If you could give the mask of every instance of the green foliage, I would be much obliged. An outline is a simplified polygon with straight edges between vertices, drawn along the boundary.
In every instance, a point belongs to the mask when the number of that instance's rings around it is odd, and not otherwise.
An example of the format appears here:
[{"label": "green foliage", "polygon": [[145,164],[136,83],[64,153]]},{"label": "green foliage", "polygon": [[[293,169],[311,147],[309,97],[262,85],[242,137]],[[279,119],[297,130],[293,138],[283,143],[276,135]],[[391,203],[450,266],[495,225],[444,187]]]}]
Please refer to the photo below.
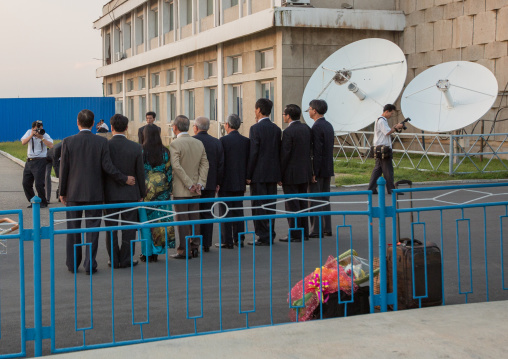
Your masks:
[{"label": "green foliage", "polygon": [[[27,145],[22,145],[21,141],[15,141],[11,142],[0,142],[0,150],[8,153],[13,156],[22,160],[22,161],[26,161],[27,157]],[[54,144],[55,144],[61,141],[59,140],[54,140]],[[52,171],[52,175],[55,176],[55,174],[53,170]]]}]

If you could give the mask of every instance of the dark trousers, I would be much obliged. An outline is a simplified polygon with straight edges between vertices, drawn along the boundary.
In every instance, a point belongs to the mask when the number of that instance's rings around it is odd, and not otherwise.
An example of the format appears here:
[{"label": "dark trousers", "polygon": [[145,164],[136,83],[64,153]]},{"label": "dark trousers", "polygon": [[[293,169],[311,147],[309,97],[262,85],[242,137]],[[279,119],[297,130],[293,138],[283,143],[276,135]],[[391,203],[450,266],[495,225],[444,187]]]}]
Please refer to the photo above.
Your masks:
[{"label": "dark trousers", "polygon": [[[66,265],[70,271],[74,271],[74,262],[76,265],[77,269],[81,263],[82,257],[82,246],[75,247],[76,244],[81,244],[82,242],[81,238],[82,234],[78,233],[67,234],[66,249]],[[90,250],[89,246],[86,246],[84,266],[86,272],[90,272],[90,261],[92,261],[92,270],[97,268],[96,256],[98,247],[98,242],[99,232],[90,232],[86,234],[86,243],[91,243],[91,259],[90,256]],[[84,211],[86,219],[85,224],[87,228],[95,228],[100,227],[101,222],[102,210],[98,209]],[[67,222],[67,229],[77,229],[81,228],[81,220],[83,211],[68,211],[66,214],[66,218],[73,221]],[[76,206],[80,206],[101,204],[101,202],[67,202],[67,207]],[[100,218],[88,219],[91,217],[98,217]]]},{"label": "dark trousers", "polygon": [[[227,222],[222,224],[221,229],[221,237],[223,244],[233,245],[234,243],[243,242],[245,238],[245,235],[241,235],[239,239],[239,233],[245,232],[245,226],[244,221],[239,221],[237,222]],[[240,218],[244,216],[243,205],[242,199],[237,201],[227,201],[225,202],[228,207],[228,211],[226,215],[226,209],[223,205],[219,207],[219,212],[221,217],[225,215],[225,217],[228,218],[232,218],[236,217]],[[244,191],[219,191],[219,197],[243,197],[245,193]]]},{"label": "dark trousers", "polygon": [[394,172],[392,160],[391,158],[382,159],[376,158],[375,166],[372,172],[369,184],[368,190],[372,190],[375,193],[377,193],[377,181],[382,174],[386,182],[386,186],[388,194],[390,194],[394,188],[394,178],[393,176]]},{"label": "dark trousers", "polygon": [[48,161],[46,164],[45,173],[45,184],[46,198],[49,203],[51,199],[51,192],[52,188],[51,177],[52,165],[52,161]]},{"label": "dark trousers", "polygon": [[[310,217],[310,235],[319,235],[320,223],[322,220],[322,232],[331,233],[331,215],[325,215],[318,217]],[[310,183],[308,189],[308,193],[325,193],[330,192],[330,177],[316,177],[316,183]],[[309,200],[309,208],[316,206],[320,206],[316,208],[310,209],[311,212],[322,212],[331,211],[331,207],[329,203],[325,204],[324,206],[322,202],[315,202],[310,200],[316,200],[329,202],[330,197],[311,197]]]},{"label": "dark trousers", "polygon": [[[200,224],[200,231],[203,237],[203,247],[211,247],[212,243],[213,233],[213,223],[206,224]],[[200,211],[204,211],[200,213],[200,218],[204,220],[207,219],[212,219],[214,218],[211,213],[211,209],[214,203],[212,201],[207,203],[200,203],[199,206]],[[201,194],[201,198],[215,198],[215,190],[202,190]]]},{"label": "dark trousers", "polygon": [[[308,217],[288,218],[288,222],[289,228],[299,228],[303,229],[303,234],[306,239],[309,235]],[[295,199],[285,202],[285,207],[286,211],[291,212],[304,212],[308,207],[308,199],[302,200]],[[283,184],[282,189],[283,187],[284,194],[294,194],[307,193],[308,183],[304,183],[300,184]],[[301,239],[301,231],[291,231],[291,239]]]},{"label": "dark trousers", "polygon": [[[130,230],[122,230],[121,246],[119,246],[118,237],[118,231],[116,230],[109,232],[108,230],[106,237],[106,246],[109,258],[113,257],[111,262],[114,267],[126,267],[130,266],[132,257],[135,253],[135,244],[132,248],[132,254],[130,247],[131,241],[136,239],[136,229]],[[132,223],[122,223],[122,221],[131,222],[138,222],[138,213],[137,209],[127,208],[123,208],[119,209],[107,209],[106,213],[111,220],[105,220],[106,226],[111,226],[132,225]],[[111,247],[111,239],[112,241],[113,247]],[[122,220],[117,221],[120,217]],[[118,204],[122,202],[114,202]],[[117,212],[122,211],[122,214]]]},{"label": "dark trousers", "polygon": [[[176,213],[176,222],[195,220],[200,220],[199,206],[199,203],[187,203],[185,204],[174,204],[173,207]],[[185,255],[189,256],[189,253],[186,253],[186,236],[193,236],[193,225],[178,225],[179,245],[177,248],[177,253],[181,255]],[[188,242],[187,250],[191,251],[199,248],[200,243],[199,238],[191,238]],[[200,224],[194,226],[194,236],[200,235]],[[173,200],[197,199],[200,197],[174,197]],[[184,213],[186,212],[196,212],[194,213]]]},{"label": "dark trousers", "polygon": [[30,202],[35,195],[33,187],[35,180],[35,188],[36,188],[38,197],[41,199],[41,203],[47,203],[47,200],[45,192],[45,181],[46,165],[47,161],[46,158],[39,158],[35,159],[28,159],[25,165],[23,173],[22,185],[27,199]]},{"label": "dark trousers", "polygon": [[[250,183],[251,196],[273,195],[277,195],[277,183]],[[255,232],[261,242],[270,243],[270,219],[264,219],[262,220],[254,220]],[[273,210],[269,210],[262,208],[254,208],[252,211],[254,216],[259,216],[276,214],[275,209],[277,204],[265,206]],[[252,203],[253,207],[257,207],[271,203],[277,200],[253,200]],[[273,241],[276,234],[274,230],[275,226],[275,220],[271,220],[272,224],[272,233],[271,240]]]}]

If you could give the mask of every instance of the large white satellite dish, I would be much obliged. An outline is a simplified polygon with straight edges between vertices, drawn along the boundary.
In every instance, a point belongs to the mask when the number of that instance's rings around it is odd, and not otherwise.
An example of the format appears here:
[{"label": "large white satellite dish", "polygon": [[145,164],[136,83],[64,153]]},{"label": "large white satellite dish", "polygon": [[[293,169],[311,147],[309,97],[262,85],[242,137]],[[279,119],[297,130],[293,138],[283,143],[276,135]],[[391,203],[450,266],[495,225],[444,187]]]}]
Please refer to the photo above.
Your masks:
[{"label": "large white satellite dish", "polygon": [[[314,99],[321,99],[326,101],[328,105],[328,110],[325,117],[333,126],[336,133],[354,132],[366,127],[375,121],[380,116],[384,105],[395,102],[401,91],[404,84],[407,72],[407,65],[404,54],[396,44],[387,40],[374,38],[357,41],[341,48],[331,55],[318,67],[309,80],[302,98],[302,109],[307,109],[310,101]],[[305,111],[304,120],[312,127],[313,121]]]},{"label": "large white satellite dish", "polygon": [[492,106],[497,97],[498,89],[498,83],[493,73],[485,67],[479,64],[465,61],[453,61],[434,66],[415,77],[406,88],[401,98],[401,107],[404,117],[411,117],[411,125],[424,131],[437,132],[447,132],[463,128],[481,118]]}]

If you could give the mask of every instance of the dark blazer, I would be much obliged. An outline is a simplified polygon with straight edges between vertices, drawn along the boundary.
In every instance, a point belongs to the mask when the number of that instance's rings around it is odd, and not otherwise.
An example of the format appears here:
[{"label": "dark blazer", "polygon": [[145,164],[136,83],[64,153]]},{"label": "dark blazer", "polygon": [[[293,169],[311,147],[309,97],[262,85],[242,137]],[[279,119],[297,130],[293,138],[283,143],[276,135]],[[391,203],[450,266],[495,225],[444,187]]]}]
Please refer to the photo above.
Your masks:
[{"label": "dark blazer", "polygon": [[60,196],[67,196],[67,201],[72,202],[102,202],[104,198],[103,173],[110,176],[120,184],[126,185],[127,176],[123,174],[112,164],[109,152],[108,142],[106,138],[96,135],[89,131],[81,131],[77,134],[66,138],[62,141],[62,148],[60,168]]},{"label": "dark blazer", "polygon": [[261,120],[250,128],[249,139],[250,137],[250,147],[249,160],[247,174],[247,178],[256,183],[276,183],[281,181],[280,162],[281,129],[267,118]]},{"label": "dark blazer", "polygon": [[317,177],[332,177],[334,174],[333,158],[334,142],[334,130],[332,125],[322,117],[314,122],[312,129],[313,155],[313,175]]},{"label": "dark blazer", "polygon": [[48,149],[47,155],[48,157],[48,162],[52,162],[52,165],[55,172],[55,174],[57,178],[59,177],[60,163],[61,152],[62,142],[59,142],[52,147],[54,148]]},{"label": "dark blazer", "polygon": [[281,155],[281,166],[282,180],[283,184],[295,184],[310,183],[312,176],[311,149],[311,130],[308,125],[295,121],[290,124],[283,132],[282,136]]},{"label": "dark blazer", "polygon": [[250,140],[246,137],[242,135],[237,131],[232,131],[227,135],[220,138],[220,142],[222,143],[224,155],[224,166],[223,177],[220,189],[222,191],[235,192],[246,191],[246,183],[247,167],[250,149]]},{"label": "dark blazer", "polygon": [[198,133],[193,137],[201,141],[203,144],[209,164],[209,168],[208,172],[206,185],[205,190],[216,190],[216,186],[220,184],[222,181],[224,166],[224,154],[222,145],[220,141],[216,138],[210,135],[205,131],[203,131]]},{"label": "dark blazer", "polygon": [[125,175],[135,177],[136,183],[133,187],[124,184],[120,184],[108,176],[105,179],[105,202],[134,202],[138,201],[146,195],[145,179],[141,145],[134,142],[121,135],[114,135],[108,143],[111,160],[114,166]]},{"label": "dark blazer", "polygon": [[[138,142],[141,146],[143,143],[144,137],[143,132],[146,125],[144,125],[138,129]],[[158,129],[159,131],[159,135],[161,132],[161,128],[155,125]]]}]

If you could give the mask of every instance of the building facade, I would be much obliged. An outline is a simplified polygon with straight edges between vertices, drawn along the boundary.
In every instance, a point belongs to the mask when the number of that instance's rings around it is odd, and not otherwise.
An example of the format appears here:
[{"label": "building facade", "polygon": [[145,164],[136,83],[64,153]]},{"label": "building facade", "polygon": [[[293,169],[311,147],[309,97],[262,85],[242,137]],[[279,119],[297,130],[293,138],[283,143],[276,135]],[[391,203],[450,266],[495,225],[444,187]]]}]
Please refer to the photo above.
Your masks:
[{"label": "building facade", "polygon": [[273,121],[283,129],[282,112],[286,103],[300,104],[307,81],[322,61],[341,47],[358,40],[375,37],[387,39],[396,43],[403,49],[408,61],[407,83],[431,65],[453,60],[477,61],[491,69],[498,79],[500,89],[504,89],[507,80],[508,0],[343,0],[295,0],[291,3],[280,0],[113,0],[103,6],[103,17],[94,22],[94,28],[101,30],[103,49],[103,66],[97,69],[97,76],[103,78],[104,94],[115,98],[117,112],[125,114],[130,120],[130,135],[134,140],[137,129],[144,123],[144,114],[151,110],[157,113],[156,123],[162,127],[164,142],[169,143],[171,135],[169,124],[176,115],[185,114],[191,119],[203,115],[212,119],[210,134],[221,136],[221,124],[230,113],[239,114],[244,123],[240,131],[246,136],[254,120],[254,104],[259,97],[267,97],[274,101]]}]

